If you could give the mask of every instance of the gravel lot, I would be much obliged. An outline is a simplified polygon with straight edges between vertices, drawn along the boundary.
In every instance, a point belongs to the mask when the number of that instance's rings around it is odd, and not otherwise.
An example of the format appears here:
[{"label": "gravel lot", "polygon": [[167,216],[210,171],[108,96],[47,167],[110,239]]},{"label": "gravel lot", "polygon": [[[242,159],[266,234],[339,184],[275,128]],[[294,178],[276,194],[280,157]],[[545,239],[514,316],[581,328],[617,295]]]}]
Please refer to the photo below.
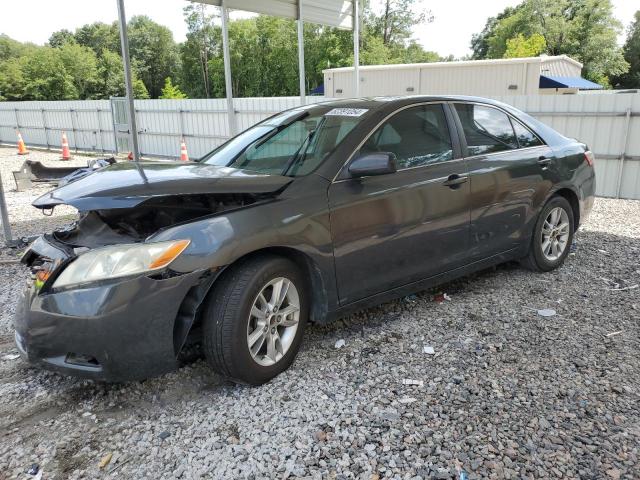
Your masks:
[{"label": "gravel lot", "polygon": [[[623,289],[640,283],[640,202],[598,199],[590,220],[577,235],[578,249],[561,269],[547,274],[532,274],[512,263],[448,284],[439,289],[369,309],[325,327],[308,328],[300,356],[291,369],[265,386],[254,388],[232,385],[212,373],[200,359],[173,373],[143,382],[109,385],[74,379],[30,368],[14,355],[11,324],[15,296],[28,274],[19,264],[0,264],[0,478],[34,478],[25,473],[35,462],[43,473],[42,478],[322,478],[459,478],[462,470],[471,478],[556,478],[611,479],[640,477],[640,289]],[[53,217],[44,217],[28,203],[47,187],[17,194],[9,172],[22,164],[11,149],[0,149],[0,161],[14,227],[20,235],[42,232],[69,221],[71,211],[57,208]],[[451,300],[432,301],[439,290],[448,294]],[[555,309],[556,316],[540,316],[538,309]],[[435,355],[424,353],[424,345],[433,347]],[[417,385],[403,385],[403,379],[417,380]],[[335,345],[341,338],[347,344],[338,350]],[[16,254],[4,249],[2,259]]]}]

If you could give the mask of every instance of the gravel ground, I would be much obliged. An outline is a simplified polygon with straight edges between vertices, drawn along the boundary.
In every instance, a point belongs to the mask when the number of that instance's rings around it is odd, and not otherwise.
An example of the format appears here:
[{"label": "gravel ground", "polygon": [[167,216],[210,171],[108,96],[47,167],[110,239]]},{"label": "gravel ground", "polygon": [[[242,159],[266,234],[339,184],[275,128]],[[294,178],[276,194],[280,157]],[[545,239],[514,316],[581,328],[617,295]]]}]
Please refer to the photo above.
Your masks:
[{"label": "gravel ground", "polygon": [[75,154],[70,161],[59,161],[60,153],[33,151],[24,156],[17,156],[15,148],[0,147],[0,172],[7,201],[12,232],[14,239],[39,234],[52,229],[52,221],[57,221],[53,225],[68,223],[75,213],[75,209],[65,206],[56,208],[54,217],[46,217],[37,209],[31,206],[31,202],[52,188],[52,184],[34,183],[31,189],[21,192],[17,192],[12,172],[19,170],[23,162],[27,159],[41,162],[48,167],[74,166],[83,167],[87,165],[87,160],[95,157],[82,156]]},{"label": "gravel ground", "polygon": [[[260,388],[236,386],[213,374],[200,359],[173,373],[143,382],[109,385],[80,380],[32,369],[19,359],[13,359],[11,324],[15,295],[28,274],[17,264],[0,264],[0,478],[34,478],[24,472],[37,463],[45,479],[90,478],[363,478],[459,478],[462,470],[471,478],[640,478],[640,358],[640,289],[620,290],[640,283],[640,202],[598,199],[591,218],[577,236],[578,248],[561,269],[547,274],[532,274],[511,263],[467,277],[431,291],[363,311],[328,326],[308,328],[301,353],[291,369]],[[7,191],[15,228],[22,234],[43,231],[68,220],[68,212],[56,210],[54,218],[43,218],[27,205],[43,188],[23,194]],[[20,162],[0,148],[5,188],[11,189],[6,170]],[[538,309],[555,309],[556,316],[540,316]],[[437,291],[446,292],[451,300],[435,301]],[[334,344],[342,339],[347,345],[337,350]],[[424,353],[424,346],[433,347],[435,354]],[[415,380],[416,385],[403,385],[404,379]]]}]

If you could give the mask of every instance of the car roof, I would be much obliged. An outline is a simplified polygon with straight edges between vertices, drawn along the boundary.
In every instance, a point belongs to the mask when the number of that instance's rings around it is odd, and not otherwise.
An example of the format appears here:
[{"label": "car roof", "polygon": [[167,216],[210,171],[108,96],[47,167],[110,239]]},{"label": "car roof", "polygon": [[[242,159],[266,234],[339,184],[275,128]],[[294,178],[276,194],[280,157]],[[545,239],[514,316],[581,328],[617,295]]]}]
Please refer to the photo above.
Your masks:
[{"label": "car roof", "polygon": [[453,95],[405,95],[401,96],[383,96],[356,98],[351,98],[335,100],[330,100],[316,104],[326,106],[340,108],[364,108],[373,109],[398,106],[414,103],[441,101],[460,101],[485,103],[500,106],[506,106],[503,103],[487,98],[473,96]]}]

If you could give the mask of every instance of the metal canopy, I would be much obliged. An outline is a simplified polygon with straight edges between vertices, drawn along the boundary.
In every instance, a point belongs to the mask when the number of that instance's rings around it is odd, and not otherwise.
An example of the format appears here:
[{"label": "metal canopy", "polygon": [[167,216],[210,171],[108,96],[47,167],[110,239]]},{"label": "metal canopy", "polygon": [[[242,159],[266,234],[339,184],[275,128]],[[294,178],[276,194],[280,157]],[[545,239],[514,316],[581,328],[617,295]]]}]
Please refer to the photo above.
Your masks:
[{"label": "metal canopy", "polygon": [[[187,0],[193,2],[219,6],[221,11],[225,85],[228,113],[229,135],[233,136],[238,133],[237,123],[233,103],[232,78],[228,29],[228,8],[297,20],[300,88],[300,101],[303,106],[306,102],[306,96],[304,62],[303,21],[334,27],[354,30],[355,94],[359,96],[360,87],[359,70],[359,37],[360,7],[359,0]],[[129,124],[133,157],[135,161],[139,161],[139,155],[129,53],[124,0],[117,0],[122,51],[125,74],[125,82],[130,115]]]},{"label": "metal canopy", "polygon": [[[348,29],[353,29],[354,0],[302,0],[303,5],[302,20],[323,25]],[[298,19],[298,0],[190,0],[195,3],[202,3],[239,10],[285,18]]]}]

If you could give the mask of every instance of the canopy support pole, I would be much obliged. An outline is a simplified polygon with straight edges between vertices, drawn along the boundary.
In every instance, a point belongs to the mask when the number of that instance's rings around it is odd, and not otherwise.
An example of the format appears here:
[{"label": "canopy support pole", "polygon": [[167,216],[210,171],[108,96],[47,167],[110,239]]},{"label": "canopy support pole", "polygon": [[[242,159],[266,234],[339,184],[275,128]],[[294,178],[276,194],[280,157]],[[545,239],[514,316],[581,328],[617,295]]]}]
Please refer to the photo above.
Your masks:
[{"label": "canopy support pole", "polygon": [[12,246],[13,242],[10,224],[8,213],[7,205],[4,192],[1,175],[0,178],[0,216],[4,234],[5,246]]},{"label": "canopy support pole", "polygon": [[137,130],[132,82],[131,66],[130,61],[127,28],[126,17],[125,13],[124,0],[117,0],[121,46],[124,69],[125,85],[129,114],[129,132],[133,158],[137,163],[139,160],[139,152]]},{"label": "canopy support pole", "polygon": [[354,66],[355,96],[356,98],[360,97],[360,86],[359,63],[359,45],[360,29],[359,6],[359,0],[353,0],[353,31],[354,53]]},{"label": "canopy support pole", "polygon": [[302,11],[302,6],[303,0],[298,0],[298,17],[297,24],[298,46],[299,77],[300,95],[300,101],[301,105],[306,105],[306,97],[304,51],[304,39],[303,34],[304,25]]},{"label": "canopy support pole", "polygon": [[233,101],[233,95],[231,69],[228,30],[228,11],[225,0],[222,0],[220,8],[221,10],[221,14],[223,49],[224,70],[225,80],[225,86],[227,105],[229,130],[231,138],[237,134],[237,128],[235,112]]}]

